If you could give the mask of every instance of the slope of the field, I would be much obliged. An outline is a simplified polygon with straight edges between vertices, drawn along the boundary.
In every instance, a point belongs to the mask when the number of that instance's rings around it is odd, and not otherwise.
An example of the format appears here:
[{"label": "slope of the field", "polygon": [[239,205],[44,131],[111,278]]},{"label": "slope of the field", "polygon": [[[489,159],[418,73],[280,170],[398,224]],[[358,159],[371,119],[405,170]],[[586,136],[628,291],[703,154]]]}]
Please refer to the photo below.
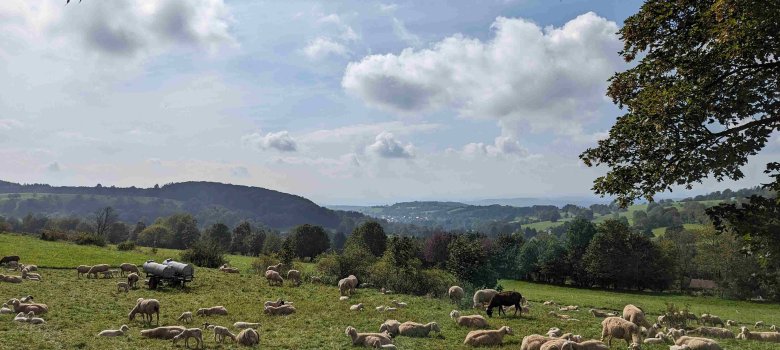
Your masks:
[{"label": "slope of the field", "polygon": [[[12,321],[13,315],[0,315],[0,349],[182,349],[181,342],[175,348],[171,341],[153,340],[140,337],[139,330],[151,327],[138,320],[128,321],[127,314],[139,297],[157,299],[162,303],[160,325],[177,325],[176,317],[182,312],[222,304],[230,311],[228,316],[197,317],[191,326],[200,326],[204,321],[230,327],[236,321],[260,322],[261,349],[340,349],[353,348],[343,329],[351,325],[363,332],[374,332],[385,319],[424,322],[437,321],[442,327],[441,335],[424,338],[398,337],[395,342],[399,349],[464,349],[463,341],[469,329],[457,328],[447,315],[454,308],[448,301],[401,295],[383,295],[372,289],[359,289],[349,301],[339,303],[337,287],[306,283],[300,286],[269,287],[263,278],[243,268],[241,274],[226,274],[210,269],[196,268],[196,280],[185,289],[167,289],[152,291],[142,288],[125,293],[116,291],[115,284],[119,279],[95,279],[77,278],[73,270],[41,268],[43,282],[0,283],[0,301],[31,294],[37,302],[48,304],[50,311],[44,315],[46,325],[19,324]],[[518,348],[523,336],[535,333],[545,333],[551,326],[592,338],[600,337],[600,319],[595,319],[585,311],[589,307],[620,309],[624,304],[634,303],[648,310],[652,319],[662,309],[665,301],[688,306],[697,313],[710,312],[746,323],[762,320],[769,324],[780,323],[780,306],[681,296],[620,293],[574,289],[502,280],[503,287],[520,291],[533,302],[531,314],[522,317],[504,316],[488,320],[492,328],[507,325],[514,329],[515,335],[505,337],[505,348]],[[16,235],[0,234],[0,255],[19,254],[24,262],[47,266],[73,266],[80,264],[144,260],[148,256],[146,251],[126,253],[105,248],[83,247],[65,243],[33,244],[29,238]],[[578,304],[583,311],[570,313],[581,321],[563,322],[546,315],[552,308],[541,305],[541,301],[551,299],[563,304]],[[262,314],[262,302],[279,298],[293,301],[298,311],[291,316],[275,317]],[[776,344],[751,341],[722,340],[723,349],[769,350],[778,348]],[[115,329],[126,323],[131,327],[128,337],[100,338],[95,336],[102,329]],[[407,302],[410,307],[389,313],[376,312],[373,307],[389,304],[392,298]],[[204,338],[207,349],[238,349],[233,343],[217,344],[210,332],[205,332]],[[363,312],[349,312],[349,305],[361,302],[367,307]],[[626,349],[626,342],[614,341],[611,349]],[[478,313],[484,315],[484,311],[466,308],[462,314]],[[668,346],[653,345],[642,349],[665,350]]]}]

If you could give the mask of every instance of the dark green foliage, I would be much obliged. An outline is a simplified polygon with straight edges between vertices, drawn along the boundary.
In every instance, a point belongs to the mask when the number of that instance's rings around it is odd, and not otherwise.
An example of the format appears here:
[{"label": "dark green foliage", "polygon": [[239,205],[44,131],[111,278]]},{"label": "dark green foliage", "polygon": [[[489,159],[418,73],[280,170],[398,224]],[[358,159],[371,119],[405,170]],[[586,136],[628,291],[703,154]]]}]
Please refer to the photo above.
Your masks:
[{"label": "dark green foliage", "polygon": [[128,239],[130,235],[129,227],[125,223],[121,222],[113,222],[109,227],[106,232],[105,238],[111,243],[118,243]]},{"label": "dark green foliage", "polygon": [[270,232],[266,234],[265,242],[264,241],[262,250],[263,254],[270,255],[278,253],[281,251],[283,241],[279,233],[275,232]]},{"label": "dark green foliage", "polygon": [[333,235],[332,245],[331,248],[337,252],[341,252],[343,249],[347,239],[347,236],[342,232],[340,231]]},{"label": "dark green foliage", "polygon": [[230,246],[229,251],[240,254],[246,254],[249,250],[247,244],[247,238],[251,235],[252,231],[251,226],[248,221],[243,221],[233,229],[232,233]]},{"label": "dark green foliage", "polygon": [[134,250],[135,248],[135,242],[131,241],[125,241],[118,244],[117,245],[117,250],[122,251],[127,251]]},{"label": "dark green foliage", "polygon": [[447,270],[452,273],[460,280],[466,281],[478,287],[483,287],[490,288],[496,285],[498,276],[490,263],[489,251],[483,248],[482,237],[475,235],[460,235],[451,241],[448,247],[450,253],[447,262]]},{"label": "dark green foliage", "polygon": [[352,234],[348,239],[358,241],[364,243],[372,254],[377,257],[382,256],[385,250],[387,243],[387,237],[381,225],[375,221],[369,221],[355,228]]},{"label": "dark green foliage", "polygon": [[106,245],[106,241],[103,237],[98,235],[95,233],[79,233],[76,237],[74,243],[81,245],[93,245],[102,247]]},{"label": "dark green foliage", "polygon": [[358,276],[367,276],[371,267],[377,259],[371,253],[368,248],[364,243],[357,241],[348,241],[345,246],[344,251],[340,254],[326,254],[321,256],[318,260],[317,266],[319,271],[328,276],[333,276],[334,280],[346,277],[351,274]]},{"label": "dark green foliage", "polygon": [[170,231],[166,226],[159,224],[155,224],[145,228],[145,229],[138,234],[137,243],[140,245],[154,247],[168,247],[171,243],[173,237]]},{"label": "dark green foliage", "polygon": [[226,261],[224,257],[225,251],[219,243],[215,241],[207,239],[202,239],[195,242],[186,250],[182,252],[180,257],[182,261],[191,263],[197,266],[212,268],[216,268],[224,264]]},{"label": "dark green foliage", "polygon": [[318,255],[328,250],[330,246],[330,241],[328,235],[322,227],[305,224],[296,227],[291,231],[290,238],[292,240],[294,255],[300,258],[314,258]]},{"label": "dark green foliage", "polygon": [[520,251],[525,241],[523,235],[519,233],[509,234],[499,234],[494,240],[493,252],[490,256],[491,264],[500,278],[517,279],[521,277],[519,266]]},{"label": "dark green foliage", "polygon": [[229,249],[231,240],[231,233],[229,228],[225,224],[219,223],[215,223],[207,228],[203,233],[204,239],[212,241],[219,245],[223,251],[227,251]]},{"label": "dark green foliage", "polygon": [[266,239],[266,235],[265,231],[261,229],[257,229],[257,230],[246,237],[244,245],[245,245],[247,254],[252,256],[256,256],[262,253],[264,245]]},{"label": "dark green foliage", "polygon": [[583,218],[575,218],[570,224],[565,236],[566,261],[571,274],[571,278],[574,284],[580,286],[587,286],[590,282],[589,274],[585,270],[582,259],[592,239],[596,233],[596,228],[594,224]]},{"label": "dark green foliage", "polygon": [[295,247],[296,249],[295,240],[290,235],[283,240],[281,249],[279,255],[281,262],[288,266],[292,263],[296,256]]}]

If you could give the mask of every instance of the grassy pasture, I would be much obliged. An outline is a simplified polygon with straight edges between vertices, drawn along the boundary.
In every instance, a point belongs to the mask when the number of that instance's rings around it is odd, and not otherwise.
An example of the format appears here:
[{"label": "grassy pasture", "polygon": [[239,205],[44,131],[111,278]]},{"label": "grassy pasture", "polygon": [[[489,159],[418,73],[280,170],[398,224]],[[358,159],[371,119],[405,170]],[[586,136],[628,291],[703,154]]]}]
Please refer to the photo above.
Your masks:
[{"label": "grassy pasture", "polygon": [[[159,299],[162,305],[160,325],[175,325],[180,312],[216,305],[224,305],[230,312],[229,316],[196,317],[194,326],[206,321],[230,327],[234,321],[260,322],[261,348],[274,349],[342,349],[353,348],[343,329],[350,324],[362,332],[375,331],[384,320],[389,318],[403,321],[438,322],[442,329],[442,335],[421,339],[398,337],[394,343],[401,349],[463,349],[462,342],[468,330],[456,327],[447,314],[454,308],[448,301],[402,295],[382,295],[371,289],[359,289],[350,301],[339,303],[337,287],[305,283],[300,287],[269,287],[262,277],[248,272],[237,257],[230,257],[235,265],[243,268],[241,274],[226,274],[210,269],[196,268],[196,280],[185,289],[133,290],[126,294],[115,291],[115,283],[120,279],[77,279],[73,270],[59,268],[85,264],[143,261],[150,256],[147,251],[121,252],[107,248],[84,247],[66,243],[45,242],[19,235],[0,234],[0,255],[19,254],[24,262],[57,268],[41,268],[44,282],[0,283],[0,301],[32,293],[37,302],[49,304],[50,312],[43,316],[48,323],[44,325],[17,324],[11,321],[12,315],[0,316],[0,349],[174,349],[172,342],[140,338],[139,330],[147,327],[140,320],[128,321],[127,314],[139,297]],[[500,281],[505,288],[520,291],[533,302],[531,314],[520,317],[501,317],[488,320],[493,328],[508,325],[514,329],[516,335],[505,337],[505,348],[518,348],[523,336],[534,333],[543,333],[552,326],[589,337],[600,337],[600,319],[595,319],[586,312],[588,306],[619,310],[629,302],[645,308],[653,319],[667,301],[689,306],[697,313],[708,312],[747,323],[763,320],[768,324],[780,324],[780,305],[763,304],[663,294],[622,293],[576,289],[513,281]],[[559,303],[580,305],[582,311],[569,313],[579,318],[580,322],[563,322],[546,315],[552,308],[541,305],[541,301],[552,299]],[[280,297],[294,302],[298,312],[288,317],[273,317],[262,314],[262,302]],[[767,350],[777,348],[777,344],[728,340],[720,343],[727,349]],[[102,329],[117,329],[122,323],[131,326],[129,336],[118,338],[99,338],[95,336]],[[409,307],[389,314],[374,311],[375,306],[388,304],[393,298],[408,302]],[[213,334],[205,333],[206,349],[232,349],[238,347],[232,343],[218,344],[213,341]],[[367,306],[364,312],[349,312],[349,305],[360,302]],[[611,349],[625,349],[625,342],[614,342]],[[480,310],[462,309],[462,314],[485,313]],[[158,251],[158,260],[176,251]],[[669,346],[643,346],[643,349],[660,350]],[[175,348],[184,348],[181,342]]]}]

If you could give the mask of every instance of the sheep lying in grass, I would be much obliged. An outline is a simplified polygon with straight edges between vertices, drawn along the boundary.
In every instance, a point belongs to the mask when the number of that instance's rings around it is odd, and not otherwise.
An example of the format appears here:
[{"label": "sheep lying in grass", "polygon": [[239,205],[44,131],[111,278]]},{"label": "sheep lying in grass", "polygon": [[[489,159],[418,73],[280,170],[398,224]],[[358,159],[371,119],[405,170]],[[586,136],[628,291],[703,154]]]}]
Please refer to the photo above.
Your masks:
[{"label": "sheep lying in grass", "polygon": [[283,306],[275,307],[271,306],[267,306],[263,309],[265,314],[274,315],[289,315],[295,312],[297,310],[291,305],[281,305]]},{"label": "sheep lying in grass", "polygon": [[650,337],[649,337],[643,340],[644,345],[645,344],[650,344],[657,345],[666,344],[666,338]]},{"label": "sheep lying in grass", "polygon": [[0,308],[0,314],[12,314],[15,312],[9,308],[8,304],[4,303]]},{"label": "sheep lying in grass", "polygon": [[129,263],[123,263],[119,266],[120,270],[120,275],[123,276],[127,273],[139,273],[139,270],[137,266],[133,264]]},{"label": "sheep lying in grass", "polygon": [[764,326],[764,322],[762,321],[758,321],[756,322],[755,323],[754,328],[758,329],[759,328],[763,328]]},{"label": "sheep lying in grass", "polygon": [[392,300],[391,303],[396,306],[394,307],[400,308],[404,308],[408,306],[408,303],[404,302],[400,302],[397,300]]},{"label": "sheep lying in grass", "polygon": [[253,346],[259,344],[260,339],[259,337],[259,333],[255,330],[251,328],[247,328],[238,333],[236,340],[238,344],[245,346]]},{"label": "sheep lying in grass", "polygon": [[615,316],[615,315],[616,314],[605,311],[596,309],[590,309],[589,312],[595,317],[599,318],[603,318]]},{"label": "sheep lying in grass", "polygon": [[395,320],[386,320],[381,326],[380,324],[379,332],[382,333],[387,333],[391,335],[391,336],[395,336],[399,334],[399,328],[401,324],[399,321]]},{"label": "sheep lying in grass", "polygon": [[557,327],[551,327],[553,328],[549,328],[548,332],[545,334],[549,337],[554,338],[559,338],[563,333],[561,329]]},{"label": "sheep lying in grass", "polygon": [[741,332],[735,337],[738,339],[754,340],[770,342],[776,342],[780,343],[780,333],[776,332],[752,332],[746,327],[741,327]]},{"label": "sheep lying in grass", "polygon": [[513,333],[512,329],[506,326],[502,326],[499,330],[476,330],[468,333],[464,341],[464,345],[477,346],[487,346],[502,345],[504,335],[512,335]]},{"label": "sheep lying in grass", "polygon": [[548,306],[558,305],[557,304],[557,303],[551,300],[550,300],[543,302],[543,305]]},{"label": "sheep lying in grass", "polygon": [[600,341],[596,340],[588,340],[577,343],[578,342],[569,341],[564,345],[564,349],[581,350],[609,350],[609,346]]},{"label": "sheep lying in grass", "polygon": [[230,332],[228,328],[221,326],[210,324],[207,322],[203,324],[204,329],[208,329],[214,331],[214,336],[215,342],[222,343],[226,337],[232,339],[236,343],[236,335]]},{"label": "sheep lying in grass", "polygon": [[725,324],[721,319],[719,316],[714,315],[705,313],[701,315],[700,319],[700,323],[706,326],[708,324],[709,324],[713,326],[720,325],[721,327],[725,326]]},{"label": "sheep lying in grass", "polygon": [[267,270],[265,273],[265,277],[268,281],[269,285],[277,285],[282,286],[283,284],[283,280],[280,274],[277,272],[273,270]]},{"label": "sheep lying in grass", "polygon": [[575,305],[567,305],[569,306],[560,307],[559,310],[560,311],[579,311],[579,307]]},{"label": "sheep lying in grass", "polygon": [[177,318],[177,322],[178,321],[189,323],[192,322],[193,318],[193,316],[192,312],[188,311],[184,312]]},{"label": "sheep lying in grass", "polygon": [[137,283],[140,278],[138,274],[134,273],[130,273],[127,277],[127,282],[130,287],[131,288],[135,288],[135,284]]},{"label": "sheep lying in grass", "polygon": [[168,340],[172,339],[176,336],[184,331],[186,327],[178,326],[164,326],[151,329],[145,330],[140,331],[141,336],[147,338]]},{"label": "sheep lying in grass", "polygon": [[117,291],[119,292],[123,291],[127,293],[128,292],[129,292],[130,285],[126,282],[117,282]]},{"label": "sheep lying in grass", "polygon": [[627,320],[633,323],[639,327],[643,327],[650,328],[651,326],[647,320],[646,320],[644,312],[639,308],[631,304],[624,306],[623,313],[623,319]]},{"label": "sheep lying in grass", "polygon": [[486,320],[483,316],[479,315],[471,315],[461,316],[458,310],[454,310],[450,312],[450,317],[454,320],[456,324],[460,326],[464,326],[468,328],[485,328],[489,325]]},{"label": "sheep lying in grass", "polygon": [[675,345],[683,347],[680,349],[701,350],[722,350],[719,344],[715,341],[710,339],[704,338],[684,336],[676,340]]},{"label": "sheep lying in grass", "polygon": [[28,320],[27,322],[31,323],[32,324],[45,324],[45,320],[44,319],[35,317],[35,313],[33,311],[29,311],[26,316]]},{"label": "sheep lying in grass", "polygon": [[196,311],[196,315],[199,316],[223,315],[228,315],[228,313],[227,309],[223,306],[212,306],[214,307],[205,308],[201,308]]},{"label": "sheep lying in grass", "polygon": [[279,299],[275,301],[267,301],[264,303],[264,307],[266,306],[270,306],[277,307],[288,304],[292,304],[292,302],[286,301],[280,298],[281,299]]},{"label": "sheep lying in grass", "polygon": [[238,321],[233,324],[233,327],[238,329],[257,328],[261,325],[258,323],[254,323],[244,322]]},{"label": "sheep lying in grass", "polygon": [[145,323],[148,316],[148,322],[151,323],[153,314],[157,314],[157,325],[159,325],[160,304],[158,300],[154,299],[147,299],[139,298],[135,306],[128,315],[129,320],[132,321],[135,319],[136,314],[141,314]]},{"label": "sheep lying in grass", "polygon": [[385,306],[383,311],[386,312],[392,312],[397,311],[397,308],[393,307]]},{"label": "sheep lying in grass", "polygon": [[681,329],[669,328],[667,332],[667,336],[675,340],[685,335],[686,333],[687,332],[683,329]]},{"label": "sheep lying in grass", "polygon": [[477,290],[474,294],[472,299],[474,308],[480,307],[483,304],[489,303],[492,298],[499,292],[493,289],[483,289],[481,290]]},{"label": "sheep lying in grass", "polygon": [[339,299],[339,301],[344,301],[349,300],[349,297],[347,296],[340,296]]},{"label": "sheep lying in grass", "polygon": [[376,347],[378,342],[381,347],[383,345],[392,344],[392,339],[388,333],[358,333],[356,329],[352,326],[348,326],[345,331],[345,334],[351,338],[353,345],[363,345],[369,347]]},{"label": "sheep lying in grass", "polygon": [[381,305],[376,307],[375,306],[375,310],[379,312],[385,311],[384,310],[386,306],[385,305]]},{"label": "sheep lying in grass", "polygon": [[107,264],[100,264],[92,266],[86,273],[88,279],[91,276],[96,279],[98,278],[98,273],[102,273],[109,270],[110,266]]},{"label": "sheep lying in grass", "polygon": [[458,286],[453,286],[448,289],[448,295],[451,302],[457,304],[455,305],[460,305],[460,304],[462,300],[465,295],[465,293],[462,287]]},{"label": "sheep lying in grass", "polygon": [[579,343],[580,342],[583,340],[581,335],[575,335],[571,333],[566,333],[562,335],[559,338],[575,342]]},{"label": "sheep lying in grass", "polygon": [[302,282],[301,276],[301,272],[297,270],[289,270],[287,274],[287,278],[288,280],[293,282],[296,286],[300,285]]},{"label": "sheep lying in grass", "polygon": [[717,338],[730,338],[728,339],[736,338],[734,332],[728,329],[722,328],[710,327],[702,326],[688,332],[688,334],[700,335],[705,336]]},{"label": "sheep lying in grass", "polygon": [[726,320],[726,326],[733,327],[738,326],[738,323],[736,321],[730,320]]},{"label": "sheep lying in grass", "polygon": [[196,348],[200,347],[203,348],[204,344],[202,334],[202,330],[199,328],[188,328],[172,338],[173,343],[175,347],[177,341],[184,339],[185,347],[189,348],[188,344],[189,338],[195,338],[197,342]]},{"label": "sheep lying in grass", "polygon": [[42,281],[42,279],[41,275],[36,273],[32,273],[25,269],[21,270],[21,275],[22,279],[26,279],[36,281]]},{"label": "sheep lying in grass", "polygon": [[776,325],[771,325],[769,328],[770,331],[777,332],[778,328]]},{"label": "sheep lying in grass", "polygon": [[28,322],[28,319],[25,313],[21,312],[20,312],[14,317],[13,321],[18,322]]},{"label": "sheep lying in grass", "polygon": [[547,342],[555,339],[553,338],[535,334],[524,337],[522,340],[520,350],[540,350],[541,346]]},{"label": "sheep lying in grass", "polygon": [[611,340],[614,338],[625,340],[628,345],[637,344],[641,342],[638,326],[632,322],[619,317],[609,317],[602,321],[602,332],[601,341],[604,342],[605,338],[608,338],[607,344],[611,347]]},{"label": "sheep lying in grass", "polygon": [[123,325],[117,330],[104,330],[98,333],[98,336],[109,337],[114,337],[121,336],[125,335],[129,328],[127,325]]},{"label": "sheep lying in grass", "polygon": [[22,277],[18,276],[6,275],[0,274],[0,282],[15,283],[22,283]]},{"label": "sheep lying in grass", "polygon": [[575,319],[570,315],[563,314],[559,314],[554,311],[551,311],[547,314],[549,315],[563,320],[572,321],[577,321],[577,319]]},{"label": "sheep lying in grass", "polygon": [[399,327],[399,334],[403,336],[412,337],[427,337],[430,332],[440,333],[441,330],[437,322],[430,322],[426,324],[422,324],[413,322],[403,322]]},{"label": "sheep lying in grass", "polygon": [[266,271],[273,271],[280,272],[282,269],[283,265],[284,264],[280,262],[279,264],[273,265],[268,266]]},{"label": "sheep lying in grass", "polygon": [[39,315],[48,312],[48,306],[44,304],[34,303],[22,303],[17,299],[12,299],[7,302],[13,307],[14,312],[22,312],[27,313],[32,311]]},{"label": "sheep lying in grass", "polygon": [[93,266],[84,265],[80,265],[76,268],[77,272],[77,278],[87,273],[92,267]]},{"label": "sheep lying in grass", "polygon": [[363,311],[364,309],[364,305],[361,303],[353,305],[350,306],[350,311]]},{"label": "sheep lying in grass", "polygon": [[228,264],[222,264],[224,265],[220,266],[218,270],[222,272],[229,273],[240,273],[239,268],[229,267]]}]

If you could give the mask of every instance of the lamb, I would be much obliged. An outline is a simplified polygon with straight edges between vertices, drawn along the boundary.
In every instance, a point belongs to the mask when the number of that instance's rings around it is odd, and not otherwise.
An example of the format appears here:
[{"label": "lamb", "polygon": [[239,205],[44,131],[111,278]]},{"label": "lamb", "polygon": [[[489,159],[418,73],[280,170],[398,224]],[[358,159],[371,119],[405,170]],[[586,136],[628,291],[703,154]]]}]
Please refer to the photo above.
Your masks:
[{"label": "lamb", "polygon": [[36,319],[35,314],[33,311],[29,311],[26,316],[28,320],[27,322],[31,323],[32,324],[45,324],[45,320],[41,318],[37,318]]},{"label": "lamb", "polygon": [[506,312],[503,310],[503,306],[508,306],[515,305],[515,311],[514,315],[517,316],[517,311],[522,309],[521,303],[524,299],[520,293],[513,291],[509,291],[507,292],[501,292],[496,294],[491,298],[488,306],[486,312],[489,317],[492,317],[494,307],[498,307],[499,311],[499,315],[503,312],[506,316]]},{"label": "lamb", "polygon": [[30,303],[22,303],[17,299],[11,299],[8,303],[13,306],[14,312],[22,312],[27,313],[31,311],[39,315],[48,312],[48,306],[44,304]]},{"label": "lamb", "polygon": [[180,321],[188,323],[192,322],[193,318],[192,312],[188,311],[184,312],[177,318],[177,321]]},{"label": "lamb", "polygon": [[206,308],[201,308],[196,311],[196,315],[199,316],[223,315],[227,315],[228,313],[227,309],[223,306],[212,306],[214,307]]},{"label": "lamb", "polygon": [[579,310],[579,306],[573,305],[569,305],[567,306],[561,307],[560,306],[559,311],[577,311]]},{"label": "lamb", "polygon": [[236,322],[233,324],[234,328],[241,329],[253,328],[257,328],[261,325],[258,323],[240,322],[241,321],[237,322]]},{"label": "lamb", "polygon": [[676,340],[675,345],[680,346],[684,346],[680,349],[701,350],[722,350],[719,344],[713,340],[705,338],[683,336]]},{"label": "lamb", "polygon": [[93,266],[84,265],[80,265],[76,268],[77,272],[77,278],[84,274],[86,274],[92,267]]},{"label": "lamb", "polygon": [[227,337],[231,339],[236,343],[236,335],[230,332],[228,328],[222,326],[214,325],[208,323],[204,323],[204,328],[207,329],[213,330],[214,334],[215,342],[223,343],[225,338]]},{"label": "lamb", "polygon": [[267,267],[267,271],[276,271],[277,273],[280,272],[283,266],[283,262],[282,264],[281,262],[276,265],[271,265]]},{"label": "lamb", "polygon": [[131,288],[135,288],[135,284],[137,283],[140,278],[138,274],[134,273],[130,273],[127,277],[127,282],[130,287]]},{"label": "lamb", "polygon": [[204,344],[202,336],[202,332],[200,328],[188,328],[182,332],[172,338],[174,346],[178,340],[184,339],[185,343],[185,347],[189,348],[188,343],[190,338],[195,338],[197,342],[196,348],[200,347],[203,348]]},{"label": "lamb", "polygon": [[92,277],[97,279],[98,278],[97,274],[100,273],[108,271],[111,267],[107,264],[99,264],[93,266],[88,270],[86,274],[89,279],[91,275]]},{"label": "lamb", "polygon": [[381,326],[380,324],[379,332],[382,333],[387,333],[391,335],[391,336],[395,336],[399,334],[399,328],[401,324],[399,321],[395,320],[386,320]]},{"label": "lamb", "polygon": [[430,322],[426,324],[422,324],[413,322],[403,322],[399,327],[399,334],[403,336],[412,337],[427,337],[431,331],[438,333],[442,332],[437,322]]},{"label": "lamb", "polygon": [[780,333],[776,332],[752,332],[746,327],[741,327],[741,333],[738,334],[736,338],[739,339],[745,339],[780,343]]},{"label": "lamb", "polygon": [[723,327],[725,324],[721,319],[720,317],[715,315],[709,314],[702,314],[700,318],[700,323],[706,326],[709,322],[712,326],[719,325]]},{"label": "lamb", "polygon": [[469,332],[466,337],[464,341],[464,345],[477,346],[485,346],[500,345],[503,343],[503,339],[504,335],[512,335],[513,333],[512,329],[506,326],[504,326],[497,330],[477,330]]},{"label": "lamb", "polygon": [[476,308],[481,305],[485,303],[489,303],[492,298],[499,292],[493,289],[481,289],[483,290],[478,290],[474,293],[473,298],[473,307]]},{"label": "lamb", "polygon": [[561,334],[560,338],[578,343],[582,341],[582,336],[580,335],[575,335],[571,333],[566,333],[562,335]]},{"label": "lamb", "polygon": [[484,328],[488,327],[488,323],[484,317],[480,315],[476,315],[460,316],[460,311],[454,310],[450,312],[450,317],[455,321],[457,325],[466,327],[471,328]]},{"label": "lamb", "polygon": [[639,327],[643,326],[648,328],[652,327],[646,319],[644,312],[639,308],[631,304],[624,306],[623,313],[623,319],[627,320],[633,323]]},{"label": "lamb", "polygon": [[42,278],[40,274],[34,273],[30,273],[28,270],[24,269],[21,271],[21,275],[22,279],[26,279],[38,281],[42,281]]},{"label": "lamb", "polygon": [[558,304],[551,300],[550,300],[543,302],[543,305],[548,306],[552,305],[556,305]]},{"label": "lamb", "polygon": [[283,305],[279,307],[266,306],[264,309],[264,313],[272,315],[288,315],[294,313],[296,310],[293,306],[289,305]]},{"label": "lamb", "polygon": [[100,332],[99,332],[97,336],[111,337],[124,336],[129,329],[130,328],[126,325],[122,325],[118,330],[104,330]]},{"label": "lamb", "polygon": [[540,350],[541,346],[546,343],[554,339],[554,338],[542,336],[543,335],[534,334],[524,337],[521,344],[520,350]]},{"label": "lamb", "polygon": [[459,286],[453,286],[449,288],[448,293],[451,302],[457,304],[455,305],[460,305],[461,301],[465,295],[464,289]]},{"label": "lamb", "polygon": [[643,332],[641,333],[645,335],[648,337],[654,337],[658,334],[662,327],[658,323],[654,324],[649,328],[646,329],[643,327],[639,329]]},{"label": "lamb", "polygon": [[140,331],[141,336],[154,339],[160,339],[167,340],[172,339],[176,336],[184,331],[186,327],[178,326],[164,326],[151,329],[145,330]]},{"label": "lamb", "polygon": [[755,324],[754,328],[763,328],[764,326],[764,322],[762,321],[757,321]]},{"label": "lamb", "polygon": [[269,306],[278,307],[286,304],[291,304],[291,302],[285,302],[284,300],[280,299],[276,300],[278,301],[266,301],[264,304],[264,308],[265,306]]},{"label": "lamb", "polygon": [[14,311],[9,308],[7,303],[4,303],[0,308],[0,314],[12,314]]},{"label": "lamb", "polygon": [[349,299],[349,297],[347,296],[340,296],[339,299],[339,301],[345,301]]},{"label": "lamb", "polygon": [[223,264],[223,265],[219,267],[219,271],[227,273],[240,273],[239,269],[237,268],[229,267],[228,264]]},{"label": "lamb", "polygon": [[139,273],[139,270],[137,266],[133,264],[129,263],[123,263],[119,266],[120,270],[120,276],[124,276],[126,272],[129,273]]},{"label": "lamb", "polygon": [[350,306],[350,311],[363,311],[364,309],[364,305],[361,303],[353,305]]},{"label": "lamb", "polygon": [[281,276],[277,271],[271,270],[267,270],[265,273],[265,278],[269,281],[269,285],[273,285],[277,284],[280,286],[284,285],[283,284],[283,280]]},{"label": "lamb", "polygon": [[670,328],[667,333],[667,336],[673,339],[677,339],[685,335],[686,333],[687,332],[683,329],[680,329]]},{"label": "lamb", "polygon": [[123,289],[125,293],[129,292],[129,284],[126,282],[117,282],[117,291],[122,291]]},{"label": "lamb", "polygon": [[376,347],[377,342],[382,345],[392,344],[392,339],[388,333],[358,333],[356,329],[352,326],[348,326],[345,331],[345,334],[351,338],[353,345],[364,345],[370,347]]},{"label": "lamb", "polygon": [[579,343],[570,341],[566,343],[573,350],[609,350],[609,346],[600,341],[596,340],[586,340],[588,341],[583,341]]},{"label": "lamb", "polygon": [[29,295],[28,295],[21,298],[20,297],[20,302],[25,303],[27,303],[33,300],[34,299],[33,296]]},{"label": "lamb", "polygon": [[610,315],[608,312],[600,310],[594,309],[590,309],[589,311],[594,317],[599,318],[603,318],[610,317]]},{"label": "lamb", "polygon": [[160,304],[158,300],[154,299],[147,299],[139,298],[135,306],[128,315],[129,320],[133,321],[138,313],[142,314],[143,320],[145,322],[148,315],[149,321],[147,322],[151,323],[153,314],[157,314],[157,325],[159,325]]},{"label": "lamb", "polygon": [[13,321],[18,322],[28,322],[28,319],[25,313],[24,312],[20,312],[14,317]]},{"label": "lamb", "polygon": [[38,269],[39,268],[35,265],[29,265],[19,264],[19,269],[26,269],[29,271],[37,271]]},{"label": "lamb", "polygon": [[646,344],[650,344],[659,345],[667,343],[665,338],[649,337],[645,339],[644,339],[643,343]]},{"label": "lamb", "polygon": [[738,323],[736,321],[730,320],[726,320],[726,326],[733,327],[738,326]]},{"label": "lamb", "polygon": [[619,317],[608,317],[602,321],[602,332],[601,341],[603,342],[606,337],[608,337],[607,345],[611,346],[611,338],[624,339],[630,347],[633,342],[637,344],[641,342],[638,326],[632,322]]},{"label": "lamb", "polygon": [[6,275],[0,274],[0,281],[10,283],[22,283],[22,277],[18,276]]},{"label": "lamb", "polygon": [[301,276],[301,272],[297,270],[289,270],[287,274],[287,279],[294,282],[296,286],[301,284],[302,283]]},{"label": "lamb", "polygon": [[251,328],[247,328],[238,333],[236,338],[238,344],[245,346],[253,346],[259,344],[259,335],[257,331]]},{"label": "lamb", "polygon": [[688,332],[690,334],[695,334],[717,338],[727,338],[731,339],[735,338],[734,332],[728,329],[722,328],[710,327],[702,326],[704,327],[699,327],[695,329]]},{"label": "lamb", "polygon": [[557,338],[561,337],[562,333],[561,329],[556,327],[552,327],[554,328],[550,328],[546,334],[549,337],[553,338]]},{"label": "lamb", "polygon": [[559,314],[554,311],[550,311],[548,314],[548,315],[564,320],[575,320],[577,319],[573,319],[571,315],[561,314]]},{"label": "lamb", "polygon": [[404,308],[408,306],[408,303],[404,302],[400,302],[397,300],[393,300],[390,302],[398,308]]}]

